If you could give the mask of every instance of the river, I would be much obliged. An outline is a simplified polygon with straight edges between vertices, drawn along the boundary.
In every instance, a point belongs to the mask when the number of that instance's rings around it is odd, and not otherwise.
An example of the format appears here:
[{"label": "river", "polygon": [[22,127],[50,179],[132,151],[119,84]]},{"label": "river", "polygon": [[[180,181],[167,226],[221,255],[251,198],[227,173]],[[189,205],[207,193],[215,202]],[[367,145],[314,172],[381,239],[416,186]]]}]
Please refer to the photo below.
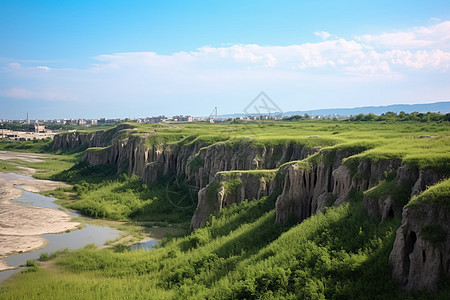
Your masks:
[{"label": "river", "polygon": [[[48,241],[45,247],[25,253],[11,255],[1,258],[8,266],[19,268],[10,270],[0,271],[0,283],[14,274],[20,272],[22,268],[20,266],[26,264],[26,260],[33,259],[38,260],[41,253],[47,252],[49,255],[57,250],[64,249],[68,249],[72,250],[81,248],[89,244],[94,244],[99,246],[104,245],[106,241],[117,239],[121,234],[120,230],[108,226],[92,225],[82,221],[82,228],[68,232],[45,234],[39,235]],[[63,210],[67,213],[76,216],[80,216],[77,213],[68,211],[54,203],[55,198],[45,196],[24,190],[20,185],[14,187],[23,191],[23,195],[9,201],[13,204],[20,204],[19,208],[28,206],[35,207],[41,207],[56,210]],[[154,240],[150,240],[142,243],[131,246],[131,249],[148,249],[158,242]],[[38,180],[28,176],[13,174],[1,175],[6,178],[15,178],[31,180]]]}]

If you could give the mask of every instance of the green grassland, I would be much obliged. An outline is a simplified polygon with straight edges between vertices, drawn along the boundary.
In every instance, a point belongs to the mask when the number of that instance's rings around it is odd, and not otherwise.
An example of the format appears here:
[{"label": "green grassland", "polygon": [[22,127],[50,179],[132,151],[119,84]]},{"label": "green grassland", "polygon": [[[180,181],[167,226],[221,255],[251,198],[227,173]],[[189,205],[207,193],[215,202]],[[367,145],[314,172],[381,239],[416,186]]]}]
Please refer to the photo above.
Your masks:
[{"label": "green grassland", "polygon": [[[440,293],[432,295],[426,292],[407,293],[398,290],[391,278],[391,269],[388,259],[400,220],[395,218],[382,222],[367,215],[362,204],[362,195],[355,192],[348,203],[337,207],[331,207],[299,224],[279,225],[275,223],[275,193],[258,201],[245,201],[239,204],[234,204],[210,217],[205,227],[179,237],[167,237],[155,251],[130,251],[122,247],[99,250],[92,246],[59,255],[44,266],[33,266],[0,287],[0,299],[308,299],[450,299],[450,288],[446,282],[439,283]],[[428,121],[362,120],[311,120],[271,121],[243,124],[235,121],[218,124],[205,123],[143,124],[128,123],[125,127],[108,129],[110,135],[124,139],[131,136],[146,136],[146,145],[150,147],[179,146],[201,141],[206,147],[220,142],[231,147],[240,143],[250,143],[256,146],[301,144],[308,148],[321,147],[324,154],[312,156],[298,163],[306,167],[313,162],[331,160],[336,150],[346,149],[356,154],[345,160],[350,164],[363,158],[373,160],[396,158],[420,169],[433,168],[448,174],[450,158],[450,125],[448,121]],[[38,170],[35,176],[69,182],[72,187],[51,192],[66,206],[94,217],[118,220],[128,220],[142,224],[187,223],[195,209],[187,183],[181,178],[164,178],[151,185],[143,184],[136,176],[118,175],[115,166],[94,167],[78,162],[83,152],[53,155],[43,163],[24,163]],[[449,183],[447,179],[415,197],[409,205],[423,201],[434,201],[447,204]],[[386,174],[386,179],[380,186],[366,192],[378,196],[393,188],[392,174]],[[274,170],[252,170],[254,176],[276,176]],[[434,228],[425,228],[433,240],[437,240]],[[20,162],[0,161],[5,166]],[[6,144],[0,143],[0,149],[6,149]],[[234,172],[226,172],[232,179]]]},{"label": "green grassland", "polygon": [[305,120],[297,122],[277,121],[262,121],[258,123],[240,124],[214,124],[204,123],[182,124],[132,124],[138,129],[129,133],[135,135],[152,132],[147,138],[148,146],[176,144],[188,144],[199,140],[209,145],[219,142],[232,146],[237,143],[250,143],[256,146],[262,146],[297,144],[303,145],[307,148],[321,147],[354,148],[361,148],[365,150],[354,157],[366,158],[375,161],[388,158],[398,158],[420,169],[429,167],[445,169],[450,161],[450,129],[449,122],[371,122],[359,122],[320,120],[312,121]]},{"label": "green grassland", "polygon": [[21,152],[44,153],[48,152],[50,150],[50,146],[52,142],[52,139],[48,138],[44,139],[37,140],[39,139],[24,141],[18,141],[0,140],[0,150],[6,151]]},{"label": "green grassland", "polygon": [[[431,295],[425,292],[411,294],[397,290],[390,277],[388,258],[400,219],[394,219],[382,223],[367,216],[362,207],[360,196],[356,195],[350,202],[339,207],[329,208],[326,212],[315,215],[298,225],[281,226],[274,223],[274,198],[267,197],[260,200],[231,206],[210,219],[207,226],[185,237],[168,240],[159,248],[153,251],[129,251],[122,249],[109,249],[99,250],[90,246],[68,253],[62,253],[55,259],[53,268],[33,267],[31,271],[20,274],[20,279],[0,288],[1,299],[39,299],[43,296],[47,299],[256,299],[397,299],[413,298],[428,299]],[[448,299],[449,293],[445,291],[432,296],[436,299]]]}]

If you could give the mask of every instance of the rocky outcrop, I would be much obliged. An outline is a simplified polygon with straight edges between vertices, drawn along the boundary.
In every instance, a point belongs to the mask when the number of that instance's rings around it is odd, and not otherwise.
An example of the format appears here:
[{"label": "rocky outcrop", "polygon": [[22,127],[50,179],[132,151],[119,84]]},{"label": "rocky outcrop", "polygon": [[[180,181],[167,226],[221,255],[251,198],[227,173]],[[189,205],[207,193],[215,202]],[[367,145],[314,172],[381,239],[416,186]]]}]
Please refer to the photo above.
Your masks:
[{"label": "rocky outcrop", "polygon": [[52,150],[58,150],[62,149],[63,150],[74,149],[82,146],[89,147],[101,147],[108,146],[104,139],[102,134],[98,132],[83,133],[77,132],[68,132],[70,133],[65,133],[54,136],[54,140],[52,146]]},{"label": "rocky outcrop", "polygon": [[426,187],[431,186],[433,185],[444,177],[443,174],[441,174],[432,169],[423,169],[425,170],[420,170],[418,173],[418,178],[413,187],[411,193],[411,197],[417,195],[426,189]]},{"label": "rocky outcrop", "polygon": [[393,168],[389,172],[396,172],[397,176],[388,183],[384,181],[380,184],[385,185],[384,189],[384,193],[373,195],[375,193],[365,193],[363,203],[369,215],[381,218],[381,220],[402,215],[402,210],[412,197],[425,190],[427,186],[433,185],[444,177],[443,175],[432,169],[418,170],[410,168],[407,164],[404,164],[397,169]]},{"label": "rocky outcrop", "polygon": [[[150,134],[142,134],[138,136],[132,135],[123,140],[113,139],[106,149],[101,142],[99,146],[87,150],[82,160],[92,165],[113,164],[118,165],[118,172],[125,171],[136,174],[147,184],[165,176],[186,176],[187,181],[199,189],[203,188],[214,179],[215,174],[222,171],[243,170],[251,170],[265,168],[276,168],[286,161],[305,158],[309,155],[318,151],[318,149],[308,149],[301,145],[289,144],[291,145],[257,146],[247,141],[230,145],[223,143],[208,145],[201,141],[195,141],[191,143],[179,145],[175,144],[163,145],[146,145],[146,140]],[[85,141],[86,137],[71,145],[75,146]]]},{"label": "rocky outcrop", "polygon": [[343,158],[353,155],[351,151],[338,151],[333,155],[335,161],[326,163],[322,161],[318,163],[312,163],[307,167],[301,167],[297,164],[289,164],[284,171],[286,174],[286,179],[284,183],[283,193],[278,197],[276,204],[276,221],[283,224],[292,218],[296,221],[299,222],[324,209],[325,206],[335,205],[336,206],[343,203],[347,200],[350,189],[360,193],[378,184],[383,178],[383,174],[396,169],[400,165],[400,161],[394,160],[382,160],[375,162],[365,159],[360,159],[354,175],[347,165],[342,165]]},{"label": "rocky outcrop", "polygon": [[395,172],[401,165],[401,159],[389,159],[379,160],[374,162],[369,159],[361,159],[358,165],[356,173],[352,180],[352,184],[356,191],[361,192],[365,191],[377,185],[380,181],[384,180],[385,174],[393,171]]},{"label": "rocky outcrop", "polygon": [[401,214],[402,209],[404,205],[399,205],[393,198],[391,195],[385,195],[379,198],[373,198],[369,196],[364,196],[363,203],[368,215],[379,218],[383,221],[389,218],[392,218]]},{"label": "rocky outcrop", "polygon": [[282,170],[285,174],[285,180],[282,194],[276,199],[276,221],[284,225],[289,219],[294,218],[298,222],[300,222],[313,214],[317,212],[317,208],[323,206],[324,193],[328,195],[331,191],[332,174],[331,167],[322,162],[317,165],[313,165],[309,168],[305,168],[296,163],[288,165]]},{"label": "rocky outcrop", "polygon": [[426,203],[415,207],[404,207],[401,226],[397,229],[395,242],[389,260],[393,268],[392,274],[394,279],[398,282],[400,288],[408,290],[418,290],[427,289],[433,291],[437,289],[437,281],[444,276],[449,275],[450,269],[450,213],[435,203]]},{"label": "rocky outcrop", "polygon": [[140,177],[144,182],[149,183],[156,181],[158,177],[183,174],[189,158],[195,155],[198,150],[205,144],[201,143],[195,143],[185,146],[177,148],[176,145],[168,145],[150,146],[146,145],[147,134],[142,135],[131,135],[127,138],[122,140],[117,139],[113,139],[110,146],[89,148],[83,156],[82,160],[92,165],[115,164],[118,168],[118,172],[124,171],[130,174],[134,173]]},{"label": "rocky outcrop", "polygon": [[103,147],[110,146],[115,138],[116,139],[127,132],[134,129],[133,126],[126,124],[121,124],[107,131],[81,132],[73,131],[55,135],[52,145],[52,150],[68,150],[75,149],[81,147],[87,148],[92,147]]},{"label": "rocky outcrop", "polygon": [[208,218],[212,213],[230,205],[234,203],[240,203],[245,200],[259,199],[270,194],[277,186],[274,179],[276,171],[271,172],[269,171],[259,172],[250,172],[246,171],[240,172],[222,172],[217,174],[212,182],[204,188],[199,191],[198,196],[198,204],[191,221],[191,229],[195,229],[203,226]]},{"label": "rocky outcrop", "polygon": [[[350,170],[342,164],[342,159],[355,153],[351,151],[333,151],[332,156],[335,160],[332,164],[323,162],[305,164],[301,162],[289,163],[280,167],[277,173],[277,180],[271,181],[269,189],[259,189],[261,182],[251,182],[253,177],[246,177],[247,173],[239,173],[239,180],[245,178],[245,184],[231,193],[217,188],[216,192],[205,193],[206,189],[210,191],[213,183],[220,182],[226,182],[230,179],[223,176],[236,176],[235,173],[219,173],[209,186],[199,192],[198,208],[192,219],[191,228],[196,228],[205,222],[210,213],[232,203],[238,203],[245,199],[259,199],[275,190],[282,190],[282,194],[276,199],[276,221],[283,224],[292,218],[299,222],[319,211],[323,211],[325,207],[333,204],[337,205],[345,200],[347,194],[352,187],[352,178]],[[291,151],[299,155],[308,155],[315,150]],[[288,153],[288,148],[280,148],[286,151],[282,153]],[[215,201],[215,205],[204,204]],[[325,152],[320,157],[331,154]],[[258,189],[266,192],[257,193]]]},{"label": "rocky outcrop", "polygon": [[201,148],[195,156],[190,159],[186,167],[186,171],[187,179],[197,187],[202,188],[212,181],[216,173],[221,171],[240,170],[271,169],[277,168],[284,163],[295,160],[301,160],[318,151],[318,148],[313,149],[309,149],[301,145],[294,144],[267,146],[256,146],[249,141],[244,141],[231,145],[224,143],[219,143],[209,146]]}]

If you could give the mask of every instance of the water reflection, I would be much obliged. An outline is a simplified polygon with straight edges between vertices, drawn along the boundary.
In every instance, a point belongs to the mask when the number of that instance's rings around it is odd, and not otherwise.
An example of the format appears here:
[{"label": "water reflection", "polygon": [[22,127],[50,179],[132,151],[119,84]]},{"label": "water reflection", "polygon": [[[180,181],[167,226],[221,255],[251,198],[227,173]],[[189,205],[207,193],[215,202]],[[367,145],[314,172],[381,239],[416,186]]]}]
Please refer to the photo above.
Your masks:
[{"label": "water reflection", "polygon": [[158,243],[157,241],[152,239],[153,240],[145,241],[147,242],[138,243],[134,244],[129,247],[130,250],[139,250],[143,249],[148,250],[153,250],[155,245],[159,244]]}]

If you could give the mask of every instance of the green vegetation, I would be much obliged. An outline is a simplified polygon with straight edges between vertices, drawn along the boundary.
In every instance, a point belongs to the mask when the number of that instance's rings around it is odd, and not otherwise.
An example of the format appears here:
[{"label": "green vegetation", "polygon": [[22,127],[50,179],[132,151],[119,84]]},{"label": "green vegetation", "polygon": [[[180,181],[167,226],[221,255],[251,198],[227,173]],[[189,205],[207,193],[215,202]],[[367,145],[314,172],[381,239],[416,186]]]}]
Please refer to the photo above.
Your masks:
[{"label": "green vegetation", "polygon": [[40,254],[39,260],[41,261],[45,261],[49,260],[49,257],[48,252],[44,252]]},{"label": "green vegetation", "polygon": [[24,266],[28,267],[24,269],[23,268],[22,273],[33,273],[37,271],[38,270],[38,266],[37,262],[33,259],[30,259],[26,261],[26,265]]},{"label": "green vegetation", "polygon": [[35,169],[36,171],[33,175],[34,178],[43,179],[60,180],[59,175],[67,169],[70,168],[79,161],[79,156],[75,155],[50,155],[50,156],[43,158],[42,161],[32,162],[14,160],[16,163],[29,168]]},{"label": "green vegetation", "polygon": [[[70,209],[78,210],[85,215],[97,218],[104,218],[114,220],[130,220],[177,223],[189,221],[195,208],[195,204],[192,198],[185,195],[192,193],[186,184],[181,184],[175,180],[168,179],[149,185],[142,183],[136,175],[128,176],[124,173],[117,177],[117,169],[114,165],[90,166],[85,163],[79,163],[70,169],[62,172],[55,178],[75,184],[71,188],[61,189],[47,193],[59,198],[60,204]],[[68,194],[73,194],[69,198]]]},{"label": "green vegetation", "polygon": [[96,166],[92,166],[84,162],[79,162],[67,169],[66,169],[55,175],[53,179],[67,182],[73,184],[75,184],[83,181],[91,183],[98,183],[102,182],[106,180],[111,180],[117,178],[117,170],[116,166],[110,165]]},{"label": "green vegetation", "polygon": [[0,171],[3,172],[16,172],[20,171],[20,167],[19,169],[18,166],[10,161],[0,161]]},{"label": "green vegetation", "polygon": [[198,170],[199,168],[203,166],[204,162],[197,154],[196,156],[194,156],[192,160],[189,162],[189,166],[194,170]]},{"label": "green vegetation", "polygon": [[0,140],[0,150],[7,151],[22,152],[45,153],[51,151],[51,146],[52,140],[50,137],[45,139],[37,139],[25,141],[18,141]]},{"label": "green vegetation", "polygon": [[227,180],[224,182],[224,186],[226,193],[230,193],[231,194],[235,192],[241,187],[243,186],[243,183],[241,179],[234,173],[227,176]]},{"label": "green vegetation", "polygon": [[267,181],[271,181],[275,179],[276,175],[277,175],[278,169],[273,169],[267,170],[261,169],[258,169],[254,170],[243,170],[223,171],[219,172],[216,174],[221,174],[226,176],[227,177],[234,179],[237,177],[236,174],[248,174],[255,177],[260,179],[264,177]]},{"label": "green vegetation", "polygon": [[372,199],[379,199],[385,196],[390,195],[397,204],[406,205],[410,199],[411,189],[415,182],[404,182],[400,185],[398,185],[395,169],[390,172],[384,174],[385,180],[381,181],[378,185],[364,192],[364,195]]},{"label": "green vegetation", "polygon": [[[57,270],[39,268],[33,273],[21,274],[20,280],[0,288],[1,299],[36,299],[44,294],[47,299],[109,298],[114,299],[134,298],[143,299],[153,298],[162,299],[323,299],[327,298],[348,299],[404,299],[412,296],[426,299],[431,296],[425,293],[407,294],[396,289],[390,277],[389,256],[396,230],[400,223],[399,218],[381,223],[368,217],[364,212],[360,198],[355,198],[345,205],[327,209],[325,213],[316,215],[295,226],[281,226],[274,223],[274,196],[259,200],[233,205],[210,218],[206,227],[195,231],[188,236],[165,241],[164,246],[153,251],[116,251],[112,249],[98,250],[91,246],[61,255],[56,260]],[[443,299],[449,294],[442,293],[432,297]]]},{"label": "green vegetation", "polygon": [[372,121],[403,122],[411,121],[428,122],[432,121],[435,122],[446,122],[450,121],[450,113],[443,115],[435,113],[427,112],[429,113],[419,113],[417,112],[407,113],[403,112],[398,113],[390,112],[384,113],[379,116],[372,113],[366,114],[368,115],[360,114],[349,118],[348,121]]},{"label": "green vegetation", "polygon": [[[329,299],[383,299],[427,298],[446,299],[450,297],[450,289],[443,284],[440,294],[431,295],[426,292],[408,293],[398,290],[391,278],[391,268],[388,260],[400,219],[392,218],[382,222],[367,215],[362,205],[362,193],[353,192],[349,202],[337,207],[330,207],[298,224],[279,225],[275,223],[275,201],[282,190],[277,190],[268,197],[232,205],[210,216],[205,226],[183,236],[166,238],[155,251],[131,251],[121,246],[99,250],[93,245],[74,251],[64,251],[55,256],[43,253],[40,260],[54,259],[50,268],[31,263],[29,268],[10,284],[0,286],[0,299],[87,299]],[[237,149],[248,144],[256,147],[279,146],[299,144],[309,149],[319,147],[321,151],[304,160],[284,163],[294,163],[307,170],[315,163],[334,164],[342,151],[350,156],[343,161],[354,175],[360,160],[397,159],[419,169],[432,168],[443,174],[449,174],[450,126],[445,116],[435,120],[435,115],[418,116],[420,122],[388,114],[382,120],[374,119],[370,116],[348,121],[292,119],[287,121],[250,123],[232,121],[221,124],[198,123],[186,124],[128,124],[106,130],[107,139],[142,138],[142,144],[159,149],[168,146],[175,152],[183,146],[210,147],[216,143]],[[58,155],[50,155],[42,162],[22,163],[39,170],[36,176],[69,182],[74,186],[46,192],[59,198],[63,205],[92,217],[129,221],[148,225],[176,223],[187,224],[195,210],[195,193],[183,175],[161,178],[153,184],[143,184],[136,176],[122,173],[114,165],[92,166],[78,161],[85,150],[81,148]],[[276,169],[221,172],[224,181],[215,180],[208,186],[207,195],[213,198],[223,185],[229,194],[240,188],[243,182],[238,173],[274,180],[285,175]],[[376,199],[388,194],[405,205],[409,201],[406,191],[396,187],[397,180],[395,171],[384,174],[384,180],[365,194]],[[449,210],[450,178],[414,197],[408,205],[412,206],[432,201]],[[422,228],[420,234],[436,245],[442,242],[442,228],[430,225]],[[197,171],[205,162],[197,155],[190,161],[190,167]],[[0,161],[9,168],[20,165],[15,161]],[[103,153],[107,147],[89,150]]]},{"label": "green vegetation", "polygon": [[444,180],[439,183],[434,185],[430,187],[420,194],[416,196],[414,196],[408,204],[407,206],[416,207],[422,204],[431,202],[436,204],[440,207],[450,212],[450,178],[445,180]]}]

